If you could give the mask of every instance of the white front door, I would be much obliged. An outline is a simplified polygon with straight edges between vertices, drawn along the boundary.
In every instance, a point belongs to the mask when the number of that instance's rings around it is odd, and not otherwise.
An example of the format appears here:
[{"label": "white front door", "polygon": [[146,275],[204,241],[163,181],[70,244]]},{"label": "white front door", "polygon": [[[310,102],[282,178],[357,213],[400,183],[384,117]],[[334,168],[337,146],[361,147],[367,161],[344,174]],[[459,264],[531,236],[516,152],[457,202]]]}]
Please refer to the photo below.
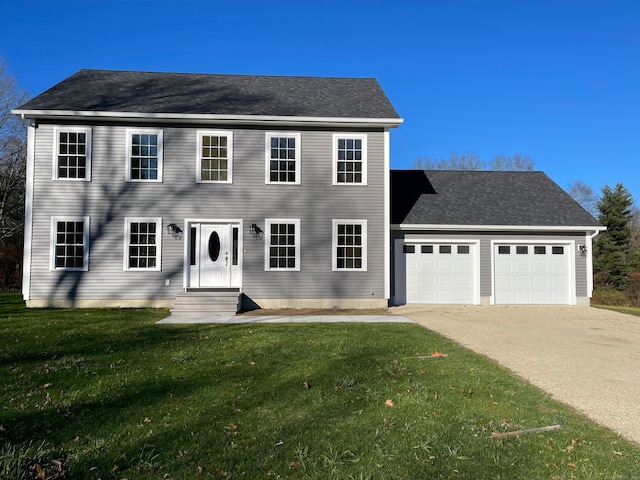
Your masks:
[{"label": "white front door", "polygon": [[225,224],[202,224],[200,232],[199,259],[199,287],[231,287],[231,282],[232,251],[231,236],[231,225]]}]

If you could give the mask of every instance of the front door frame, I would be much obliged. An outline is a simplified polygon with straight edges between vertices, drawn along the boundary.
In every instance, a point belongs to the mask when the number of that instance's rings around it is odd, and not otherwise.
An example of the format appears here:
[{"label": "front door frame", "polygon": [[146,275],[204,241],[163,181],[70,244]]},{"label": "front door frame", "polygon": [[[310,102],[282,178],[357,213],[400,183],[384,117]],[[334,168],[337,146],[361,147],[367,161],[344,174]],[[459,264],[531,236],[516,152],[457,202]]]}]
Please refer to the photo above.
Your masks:
[{"label": "front door frame", "polygon": [[[231,248],[233,248],[233,229],[238,228],[237,261],[237,265],[231,265],[230,285],[217,288],[242,288],[243,256],[243,221],[240,219],[195,218],[184,220],[184,255],[183,259],[184,271],[183,278],[184,276],[183,286],[185,289],[190,288],[213,288],[211,287],[200,287],[199,282],[192,282],[192,268],[198,268],[197,263],[194,267],[191,264],[192,227],[197,227],[197,233],[196,244],[199,251],[200,235],[200,229],[202,225],[224,225],[230,227],[230,240]],[[199,257],[196,253],[195,257],[197,262]],[[231,253],[230,257],[234,256]]]}]

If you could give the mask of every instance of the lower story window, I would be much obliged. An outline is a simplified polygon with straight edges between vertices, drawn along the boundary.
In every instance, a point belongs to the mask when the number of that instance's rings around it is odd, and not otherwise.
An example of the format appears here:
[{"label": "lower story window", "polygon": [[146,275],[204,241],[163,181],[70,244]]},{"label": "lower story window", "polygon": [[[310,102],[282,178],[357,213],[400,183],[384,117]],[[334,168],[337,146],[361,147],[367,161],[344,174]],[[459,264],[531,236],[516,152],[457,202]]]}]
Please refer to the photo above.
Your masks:
[{"label": "lower story window", "polygon": [[367,271],[367,220],[333,220],[333,270],[352,270]]},{"label": "lower story window", "polygon": [[89,217],[52,217],[52,269],[83,271],[88,270],[89,238]]},{"label": "lower story window", "polygon": [[124,266],[125,270],[145,270],[160,271],[161,234],[161,219],[153,218],[127,218],[125,221],[125,253]]},{"label": "lower story window", "polygon": [[280,270],[287,270],[300,271],[300,220],[267,219],[265,223],[268,237],[266,244],[266,251],[265,255],[266,259],[265,270],[271,271]]}]

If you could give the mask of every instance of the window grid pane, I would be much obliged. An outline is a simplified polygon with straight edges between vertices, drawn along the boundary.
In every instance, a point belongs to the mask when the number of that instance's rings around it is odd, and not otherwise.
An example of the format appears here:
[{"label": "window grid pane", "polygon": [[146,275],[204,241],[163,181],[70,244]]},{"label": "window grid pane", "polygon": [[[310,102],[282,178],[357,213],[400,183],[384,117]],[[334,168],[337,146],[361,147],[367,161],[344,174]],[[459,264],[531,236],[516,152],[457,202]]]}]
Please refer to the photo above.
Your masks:
[{"label": "window grid pane", "polygon": [[362,183],[362,173],[363,169],[362,158],[362,139],[338,139],[337,154],[337,183]]},{"label": "window grid pane", "polygon": [[228,177],[228,140],[226,136],[202,136],[201,159],[201,179],[204,181],[227,181]]},{"label": "window grid pane", "polygon": [[296,139],[292,137],[272,137],[270,143],[270,181],[275,182],[296,182]]},{"label": "window grid pane", "polygon": [[336,257],[338,269],[362,269],[362,225],[358,224],[338,224],[337,229],[337,246]]},{"label": "window grid pane", "polygon": [[58,178],[70,178],[77,179],[86,178],[86,164],[87,160],[86,153],[87,148],[86,133],[78,132],[59,132],[58,171]]},{"label": "window grid pane", "polygon": [[55,268],[61,268],[80,269],[84,267],[84,253],[85,249],[84,228],[84,221],[61,221],[57,222],[56,233],[55,256]]},{"label": "window grid pane", "polygon": [[157,263],[157,227],[155,222],[138,222],[130,224],[129,245],[128,253],[129,257],[128,267],[134,269],[156,268]]},{"label": "window grid pane", "polygon": [[133,134],[131,145],[131,179],[136,180],[158,180],[158,134]]},{"label": "window grid pane", "polygon": [[269,233],[270,237],[269,260],[269,267],[272,269],[292,269],[296,268],[296,243],[295,224],[271,224]]}]

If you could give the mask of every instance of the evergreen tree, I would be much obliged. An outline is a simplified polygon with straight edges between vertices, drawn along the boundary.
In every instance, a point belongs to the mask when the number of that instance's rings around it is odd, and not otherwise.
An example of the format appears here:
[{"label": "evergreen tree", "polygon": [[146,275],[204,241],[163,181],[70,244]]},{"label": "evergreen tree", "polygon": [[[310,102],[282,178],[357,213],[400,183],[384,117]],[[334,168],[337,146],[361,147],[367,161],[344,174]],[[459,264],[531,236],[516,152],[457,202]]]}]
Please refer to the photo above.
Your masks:
[{"label": "evergreen tree", "polygon": [[594,282],[596,287],[613,289],[622,291],[626,289],[629,273],[640,270],[640,255],[632,248],[631,239],[632,241],[631,228],[634,214],[632,207],[634,202],[631,193],[619,182],[614,189],[607,185],[602,188],[602,196],[597,205],[598,219],[607,229],[598,236],[594,245]]}]

